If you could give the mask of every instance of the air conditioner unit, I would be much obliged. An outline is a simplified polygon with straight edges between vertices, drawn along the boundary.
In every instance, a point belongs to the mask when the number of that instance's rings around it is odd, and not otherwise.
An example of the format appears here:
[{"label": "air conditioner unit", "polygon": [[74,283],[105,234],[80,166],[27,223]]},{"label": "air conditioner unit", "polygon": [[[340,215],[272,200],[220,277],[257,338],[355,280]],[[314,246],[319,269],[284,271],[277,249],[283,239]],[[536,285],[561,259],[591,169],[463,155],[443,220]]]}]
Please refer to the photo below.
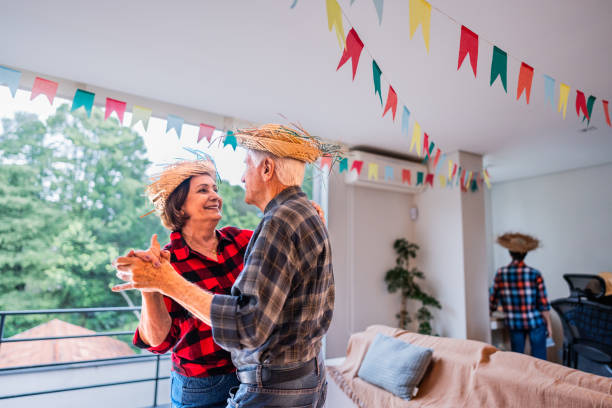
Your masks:
[{"label": "air conditioner unit", "polygon": [[[359,161],[363,162],[362,168],[360,173],[351,165],[345,175],[345,182],[350,185],[379,189],[390,191],[415,194],[424,190],[424,183],[417,187],[417,173],[423,172],[423,181],[428,171],[427,166],[423,164],[379,155],[362,151],[355,150],[348,153],[349,161],[351,164],[355,161]],[[406,181],[404,169],[410,172],[410,182]]]}]

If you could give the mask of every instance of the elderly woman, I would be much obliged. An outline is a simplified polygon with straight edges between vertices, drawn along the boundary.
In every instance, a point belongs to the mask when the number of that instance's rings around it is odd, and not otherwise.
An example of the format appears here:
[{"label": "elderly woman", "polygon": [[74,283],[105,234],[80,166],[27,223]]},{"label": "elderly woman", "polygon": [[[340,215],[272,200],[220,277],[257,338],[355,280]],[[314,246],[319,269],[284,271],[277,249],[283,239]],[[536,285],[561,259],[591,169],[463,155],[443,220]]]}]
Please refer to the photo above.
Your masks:
[{"label": "elderly woman", "polygon": [[[177,273],[200,288],[219,294],[229,294],[232,286],[242,269],[245,251],[253,232],[233,227],[215,229],[220,219],[223,201],[218,192],[215,167],[210,160],[184,161],[167,168],[155,182],[149,186],[148,192],[165,227],[172,231],[169,244],[161,252],[155,235],[149,252],[130,252],[129,256],[139,256],[157,263],[162,257],[168,259]],[[172,349],[171,398],[173,407],[225,407],[230,388],[239,385],[230,354],[213,342],[211,327],[190,314],[182,305],[158,292],[143,290],[141,318],[133,342],[137,347],[144,348],[154,353],[162,354]],[[115,286],[112,290],[139,289],[132,282]],[[120,271],[116,274],[121,279],[130,281],[129,273]]]}]

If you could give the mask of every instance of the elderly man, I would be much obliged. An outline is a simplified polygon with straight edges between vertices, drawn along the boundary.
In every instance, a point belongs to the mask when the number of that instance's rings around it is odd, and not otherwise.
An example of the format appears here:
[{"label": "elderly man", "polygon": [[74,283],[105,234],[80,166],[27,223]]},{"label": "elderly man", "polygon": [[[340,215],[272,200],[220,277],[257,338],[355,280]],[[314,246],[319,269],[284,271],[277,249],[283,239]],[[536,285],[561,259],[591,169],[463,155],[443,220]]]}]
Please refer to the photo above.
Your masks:
[{"label": "elderly man", "polygon": [[314,161],[324,152],[329,152],[335,147],[323,144],[300,129],[295,130],[279,125],[267,125],[260,128],[240,130],[235,133],[238,142],[248,149],[244,179],[246,190],[245,201],[260,208],[264,215],[246,250],[244,269],[232,287],[231,295],[214,295],[190,283],[174,272],[169,263],[163,260],[159,269],[135,257],[117,258],[116,265],[119,277],[130,282],[119,286],[118,290],[133,289],[156,290],[177,301],[196,317],[211,326],[215,342],[231,352],[241,386],[230,395],[228,407],[306,406],[319,407],[324,403],[326,386],[323,362],[320,357],[321,341],[331,322],[334,298],[334,286],[329,238],[323,222],[300,188],[303,179],[305,163]]}]

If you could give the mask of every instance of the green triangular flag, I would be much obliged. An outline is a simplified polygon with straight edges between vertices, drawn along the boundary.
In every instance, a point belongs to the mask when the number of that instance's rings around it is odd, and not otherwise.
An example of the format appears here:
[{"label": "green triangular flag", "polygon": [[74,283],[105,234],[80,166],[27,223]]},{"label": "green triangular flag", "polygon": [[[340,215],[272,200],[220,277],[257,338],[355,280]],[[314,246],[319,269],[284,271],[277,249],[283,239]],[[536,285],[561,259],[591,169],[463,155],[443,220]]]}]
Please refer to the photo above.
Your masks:
[{"label": "green triangular flag", "polygon": [[507,94],[507,53],[494,45],[493,53],[491,71],[490,85],[491,87],[498,75],[500,76],[504,89]]},{"label": "green triangular flag", "polygon": [[417,186],[423,184],[424,173],[422,172],[417,172]]},{"label": "green triangular flag", "polygon": [[[587,127],[590,123],[590,121],[592,117],[592,111],[594,103],[596,99],[596,97],[592,95],[590,96],[589,97],[587,103],[587,110],[588,114]],[[587,116],[583,117],[583,123],[585,118],[586,120],[586,117]]]},{"label": "green triangular flag", "polygon": [[375,60],[373,60],[373,79],[375,91],[375,94],[378,94],[380,98],[381,106],[383,105],[381,90],[381,71]]},{"label": "green triangular flag", "polygon": [[73,111],[81,107],[84,107],[87,113],[88,117],[90,117],[94,101],[95,94],[81,89],[77,89],[74,96],[71,111]]},{"label": "green triangular flag", "polygon": [[341,173],[348,170],[348,159],[346,158],[342,158],[339,165],[339,172]]}]

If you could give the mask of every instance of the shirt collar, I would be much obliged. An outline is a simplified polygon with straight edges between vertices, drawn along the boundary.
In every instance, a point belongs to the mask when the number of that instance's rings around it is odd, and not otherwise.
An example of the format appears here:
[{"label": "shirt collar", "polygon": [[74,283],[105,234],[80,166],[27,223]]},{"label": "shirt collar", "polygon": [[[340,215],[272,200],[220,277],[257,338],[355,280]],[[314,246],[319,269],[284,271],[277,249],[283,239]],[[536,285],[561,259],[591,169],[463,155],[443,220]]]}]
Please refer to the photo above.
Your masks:
[{"label": "shirt collar", "polygon": [[[188,258],[190,254],[190,249],[182,235],[180,231],[175,231],[170,234],[171,246],[171,252],[174,254],[178,261],[182,261]],[[224,230],[220,230],[216,229],[215,232],[220,244],[222,249],[225,244],[232,241],[228,234]]]},{"label": "shirt collar", "polygon": [[523,267],[525,266],[525,262],[523,261],[521,261],[513,260],[510,265],[512,266]]},{"label": "shirt collar", "polygon": [[306,197],[305,193],[302,190],[300,186],[290,186],[282,191],[278,194],[269,202],[264,211],[264,215],[272,211],[277,207],[292,198],[302,196]]}]

